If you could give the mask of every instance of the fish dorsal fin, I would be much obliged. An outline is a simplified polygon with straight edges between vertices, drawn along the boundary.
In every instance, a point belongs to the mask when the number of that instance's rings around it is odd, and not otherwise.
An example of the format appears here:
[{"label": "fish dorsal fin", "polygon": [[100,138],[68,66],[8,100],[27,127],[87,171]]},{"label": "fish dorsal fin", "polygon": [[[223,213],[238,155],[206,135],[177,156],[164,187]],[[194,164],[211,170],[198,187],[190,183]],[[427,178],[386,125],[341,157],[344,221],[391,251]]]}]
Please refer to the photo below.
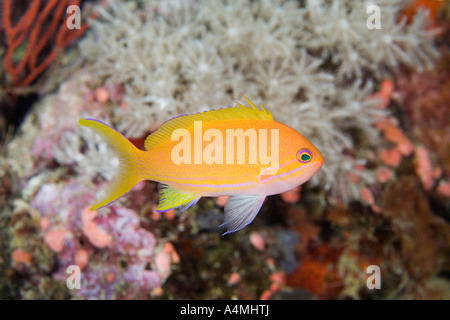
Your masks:
[{"label": "fish dorsal fin", "polygon": [[177,116],[163,123],[161,127],[155,132],[147,137],[145,143],[145,150],[151,150],[170,139],[173,131],[179,128],[187,128],[193,125],[194,121],[204,121],[202,122],[232,119],[256,119],[274,121],[271,112],[266,110],[261,104],[261,109],[257,108],[249,99],[243,96],[252,107],[245,106],[238,102],[238,106],[222,108],[215,110],[211,110],[188,115]]}]

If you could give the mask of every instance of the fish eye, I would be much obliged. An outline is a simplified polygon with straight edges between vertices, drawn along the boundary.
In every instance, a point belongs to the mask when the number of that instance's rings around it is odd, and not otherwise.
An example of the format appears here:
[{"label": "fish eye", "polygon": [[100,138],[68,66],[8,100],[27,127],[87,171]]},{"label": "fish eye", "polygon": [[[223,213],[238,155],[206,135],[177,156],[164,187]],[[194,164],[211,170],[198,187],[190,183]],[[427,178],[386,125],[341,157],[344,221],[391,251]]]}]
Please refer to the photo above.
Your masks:
[{"label": "fish eye", "polygon": [[297,153],[297,160],[301,163],[306,163],[310,162],[312,158],[312,154],[310,150],[305,148],[306,149],[300,149]]}]

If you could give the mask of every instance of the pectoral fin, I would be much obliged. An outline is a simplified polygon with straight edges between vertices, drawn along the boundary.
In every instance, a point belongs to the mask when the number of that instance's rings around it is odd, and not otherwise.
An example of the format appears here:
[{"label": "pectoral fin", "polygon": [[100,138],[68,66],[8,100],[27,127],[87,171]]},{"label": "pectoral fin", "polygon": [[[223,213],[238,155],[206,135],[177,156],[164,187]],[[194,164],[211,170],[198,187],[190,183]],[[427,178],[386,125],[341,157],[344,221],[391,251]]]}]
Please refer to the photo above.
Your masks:
[{"label": "pectoral fin", "polygon": [[229,198],[225,206],[225,222],[219,227],[226,226],[227,228],[227,232],[223,234],[223,235],[237,231],[243,228],[252,222],[256,216],[260,209],[264,201],[265,196],[257,195],[237,195]]},{"label": "pectoral fin", "polygon": [[188,208],[196,204],[201,197],[194,194],[185,193],[177,190],[169,186],[165,185],[160,185],[159,191],[160,197],[159,204],[156,211],[160,212],[164,212],[173,209],[177,208],[182,207],[181,213]]}]

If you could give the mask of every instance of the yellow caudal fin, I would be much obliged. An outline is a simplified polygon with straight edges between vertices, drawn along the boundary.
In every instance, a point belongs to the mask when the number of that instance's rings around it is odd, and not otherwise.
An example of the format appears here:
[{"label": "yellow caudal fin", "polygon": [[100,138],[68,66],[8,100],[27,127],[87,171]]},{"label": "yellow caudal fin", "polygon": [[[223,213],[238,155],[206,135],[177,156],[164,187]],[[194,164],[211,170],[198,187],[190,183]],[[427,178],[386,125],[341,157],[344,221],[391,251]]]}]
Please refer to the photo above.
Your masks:
[{"label": "yellow caudal fin", "polygon": [[108,205],[130,191],[138,182],[142,180],[142,168],[139,167],[137,159],[142,156],[144,152],[136,148],[130,141],[117,131],[100,121],[92,119],[80,119],[78,124],[89,128],[104,138],[109,145],[118,153],[120,163],[118,171],[114,178],[109,183],[107,187],[104,191],[104,195],[90,210],[95,210]]}]

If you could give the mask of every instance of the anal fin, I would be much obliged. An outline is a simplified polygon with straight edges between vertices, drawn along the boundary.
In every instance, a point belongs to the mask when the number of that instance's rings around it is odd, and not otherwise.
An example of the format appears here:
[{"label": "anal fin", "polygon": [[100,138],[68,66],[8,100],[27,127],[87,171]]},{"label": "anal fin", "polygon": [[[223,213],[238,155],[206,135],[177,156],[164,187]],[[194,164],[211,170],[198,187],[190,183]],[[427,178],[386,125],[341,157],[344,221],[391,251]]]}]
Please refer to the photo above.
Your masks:
[{"label": "anal fin", "polygon": [[236,195],[229,198],[225,206],[225,222],[219,227],[226,226],[227,228],[227,232],[223,234],[223,235],[237,231],[243,228],[252,222],[258,213],[264,201],[265,196],[261,195]]},{"label": "anal fin", "polygon": [[159,192],[160,196],[159,204],[156,210],[158,212],[163,212],[181,207],[182,207],[181,212],[196,204],[201,197],[197,195],[183,192],[177,190],[169,186],[165,185],[161,185],[159,188]]}]

